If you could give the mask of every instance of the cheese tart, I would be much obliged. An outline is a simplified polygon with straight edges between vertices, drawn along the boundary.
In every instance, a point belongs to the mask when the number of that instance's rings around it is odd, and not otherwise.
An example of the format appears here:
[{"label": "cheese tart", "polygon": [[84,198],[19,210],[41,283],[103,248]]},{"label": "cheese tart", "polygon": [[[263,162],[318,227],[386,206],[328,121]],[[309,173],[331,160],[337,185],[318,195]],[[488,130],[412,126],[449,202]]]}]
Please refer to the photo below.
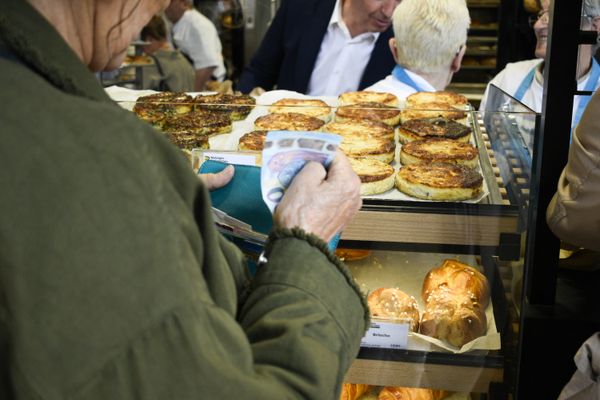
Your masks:
[{"label": "cheese tart", "polygon": [[287,113],[273,113],[262,116],[256,119],[254,123],[256,130],[280,130],[303,131],[310,131],[319,130],[324,125],[324,121],[318,118],[298,113],[285,112]]},{"label": "cheese tart", "polygon": [[401,167],[397,174],[395,180],[396,187],[402,192],[410,196],[415,197],[420,199],[442,201],[458,201],[472,199],[478,196],[483,191],[483,178],[480,173],[471,168],[460,165],[445,163],[433,163],[429,164],[413,164]]},{"label": "cheese tart", "polygon": [[385,92],[365,91],[355,91],[353,92],[345,92],[338,96],[338,103],[340,106],[347,105],[362,103],[367,103],[369,102],[378,103],[393,107],[399,107],[399,99],[393,94]]},{"label": "cheese tart", "polygon": [[400,161],[402,165],[406,165],[422,163],[441,162],[464,165],[474,169],[478,164],[478,151],[473,145],[452,140],[437,138],[428,139],[412,141],[401,146],[400,155]]},{"label": "cheese tart", "polygon": [[395,126],[400,122],[401,114],[400,109],[379,103],[371,102],[364,102],[355,104],[342,106],[338,107],[335,114],[336,122],[342,122],[352,120],[373,120],[381,122],[391,126]]},{"label": "cheese tart", "polygon": [[269,113],[297,113],[321,119],[325,122],[328,122],[331,118],[331,107],[323,101],[318,99],[303,99],[286,98],[278,100],[269,107]]},{"label": "cheese tart", "polygon": [[337,121],[328,123],[322,127],[323,131],[336,134],[343,136],[358,134],[366,134],[373,137],[382,137],[387,139],[393,141],[395,133],[393,127],[381,122],[372,120],[349,120],[347,121]]},{"label": "cheese tart", "polygon": [[252,96],[243,94],[215,94],[211,95],[198,95],[193,100],[196,110],[199,110],[213,112],[223,112],[228,114],[232,121],[243,120],[252,110],[256,102]]},{"label": "cheese tart", "polygon": [[464,142],[470,141],[472,131],[470,127],[446,118],[436,117],[432,118],[427,118],[413,119],[403,122],[398,128],[398,139],[400,143],[405,144],[415,140],[419,140],[433,138],[438,138],[449,139]]},{"label": "cheese tart", "polygon": [[361,196],[366,196],[384,193],[394,187],[394,175],[395,171],[393,167],[387,163],[371,158],[362,157],[358,158],[349,158],[350,163],[353,170],[359,177],[361,182],[360,193]]}]

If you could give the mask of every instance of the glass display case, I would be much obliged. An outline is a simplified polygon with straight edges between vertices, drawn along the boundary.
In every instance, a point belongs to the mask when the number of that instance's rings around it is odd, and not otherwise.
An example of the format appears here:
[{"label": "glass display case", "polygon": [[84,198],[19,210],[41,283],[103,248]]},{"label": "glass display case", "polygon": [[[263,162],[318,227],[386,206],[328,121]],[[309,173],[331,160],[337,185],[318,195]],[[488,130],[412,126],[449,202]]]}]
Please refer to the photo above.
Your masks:
[{"label": "glass display case", "polygon": [[[459,108],[464,117],[460,123],[470,131],[467,141],[476,151],[478,160],[472,167],[482,178],[481,191],[469,199],[458,201],[435,201],[415,197],[401,190],[397,184],[381,193],[363,196],[362,209],[342,232],[337,251],[347,264],[355,280],[366,297],[380,289],[398,289],[415,300],[418,316],[415,323],[403,318],[387,319],[374,315],[372,326],[355,361],[346,376],[346,383],[370,385],[366,396],[375,396],[385,387],[407,387],[443,390],[451,398],[504,398],[514,392],[519,339],[519,318],[531,176],[531,144],[540,117],[500,90],[491,87],[487,111],[475,111],[469,106]],[[424,281],[431,270],[447,261],[474,268],[486,277],[489,300],[479,300],[484,322],[484,329],[457,342],[439,331],[423,331],[424,316],[430,304],[422,294]],[[316,130],[329,131],[332,123],[340,120],[338,98],[311,98],[322,102],[316,106],[286,105],[281,111],[273,107],[275,102],[290,98],[307,100],[305,96],[290,91],[270,91],[254,99],[255,104],[242,106],[247,110],[232,122],[226,133],[209,135],[206,146],[192,150],[192,163],[195,170],[208,160],[226,161],[237,164],[261,165],[260,152],[240,150],[244,138],[264,128],[261,120],[280,111],[312,115],[320,108],[325,111]],[[399,136],[405,120],[399,125],[391,121],[389,141],[394,145],[390,164],[396,177],[405,166],[401,159],[402,148],[409,145]],[[252,257],[258,256],[267,226],[259,236],[231,234]],[[218,103],[207,104],[209,97],[194,96],[191,100],[196,108],[223,112],[241,109],[241,105]],[[246,189],[243,201],[246,206],[261,203],[260,193],[253,197]],[[388,108],[401,116],[406,114],[406,104]],[[362,133],[337,131],[342,137],[340,148],[344,149],[344,137]],[[221,228],[227,233],[227,217],[220,215]],[[442,116],[449,110],[420,110]],[[259,178],[255,176],[253,186],[260,186]],[[123,103],[124,107],[133,108],[133,103]],[[468,324],[478,322],[468,318]]]}]

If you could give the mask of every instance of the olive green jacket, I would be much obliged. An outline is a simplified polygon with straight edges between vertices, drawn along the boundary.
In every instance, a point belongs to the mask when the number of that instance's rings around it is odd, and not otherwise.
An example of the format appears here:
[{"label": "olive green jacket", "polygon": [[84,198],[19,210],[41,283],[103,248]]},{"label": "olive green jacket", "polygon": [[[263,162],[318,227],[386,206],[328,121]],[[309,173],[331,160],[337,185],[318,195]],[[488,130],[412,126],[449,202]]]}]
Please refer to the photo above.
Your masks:
[{"label": "olive green jacket", "polygon": [[215,230],[210,211],[208,194],[179,151],[157,132],[114,103],[53,28],[23,0],[2,0],[0,7],[0,399],[286,399],[290,398],[335,399],[350,361],[356,356],[368,317],[364,302],[343,264],[326,250],[325,243],[300,231],[274,231],[268,245],[268,261],[250,282],[241,253]]}]

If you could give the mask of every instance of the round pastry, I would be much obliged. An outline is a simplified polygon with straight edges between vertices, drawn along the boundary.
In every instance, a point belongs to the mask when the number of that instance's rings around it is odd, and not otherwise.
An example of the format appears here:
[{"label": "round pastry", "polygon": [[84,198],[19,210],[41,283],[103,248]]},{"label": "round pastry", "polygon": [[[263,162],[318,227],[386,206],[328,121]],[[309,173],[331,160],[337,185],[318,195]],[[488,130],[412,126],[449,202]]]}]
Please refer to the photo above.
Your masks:
[{"label": "round pastry", "polygon": [[191,96],[183,92],[159,92],[150,95],[142,96],[137,99],[136,104],[141,103],[151,103],[160,104],[160,109],[167,114],[185,114],[193,110],[193,100]]},{"label": "round pastry", "polygon": [[420,318],[417,301],[414,297],[408,295],[400,289],[394,288],[378,288],[369,294],[367,300],[372,317],[378,317],[404,320],[410,323],[410,331],[417,332]]},{"label": "round pastry", "polygon": [[242,135],[239,140],[238,149],[244,151],[261,151],[264,149],[264,145],[266,137],[268,131],[264,130],[256,130]]},{"label": "round pastry", "polygon": [[457,201],[471,199],[476,197],[482,192],[483,182],[483,176],[473,169],[460,165],[444,163],[432,163],[430,164],[414,164],[401,167],[396,176],[396,186],[401,192],[421,199],[443,201]]},{"label": "round pastry", "polygon": [[137,117],[151,124],[156,127],[161,128],[164,124],[165,119],[167,115],[164,110],[163,105],[159,103],[147,102],[136,102],[132,110]]},{"label": "round pastry", "polygon": [[447,103],[439,102],[430,102],[408,107],[408,104],[404,110],[402,110],[401,119],[403,123],[407,121],[415,119],[432,118],[440,117],[456,121],[466,125],[467,121],[467,113],[458,109]]},{"label": "round pastry", "polygon": [[358,134],[367,134],[374,137],[383,137],[393,142],[395,133],[393,127],[381,122],[372,120],[350,120],[344,122],[338,121],[329,123],[323,126],[322,130],[326,132],[342,135],[342,136]]},{"label": "round pastry", "polygon": [[395,142],[379,137],[373,137],[366,134],[358,134],[352,135],[342,136],[342,140],[338,148],[346,155],[351,158],[366,157],[378,160],[388,164],[393,161],[395,153]]},{"label": "round pastry", "polygon": [[398,97],[390,93],[383,92],[365,91],[356,91],[343,93],[338,97],[338,103],[340,106],[347,105],[362,103],[370,103],[368,102],[378,103],[386,105],[393,107],[399,107],[399,102]]},{"label": "round pastry", "polygon": [[457,93],[446,91],[437,91],[435,92],[416,92],[406,97],[405,104],[407,108],[422,108],[422,104],[441,103],[447,104],[458,109],[464,110],[469,107],[468,99],[463,95]]},{"label": "round pastry", "polygon": [[478,163],[478,151],[473,145],[452,140],[436,138],[431,139],[417,140],[402,145],[400,153],[400,161],[402,165],[406,165],[422,163],[441,162],[464,165],[474,169]]},{"label": "round pastry", "polygon": [[446,118],[435,117],[433,118],[422,118],[409,120],[402,123],[398,129],[398,138],[401,144],[405,144],[415,140],[419,140],[433,138],[437,138],[450,139],[462,142],[469,142],[471,135],[471,128],[465,125]]},{"label": "round pastry", "polygon": [[165,134],[171,143],[182,149],[191,150],[196,148],[203,149],[209,149],[209,144],[208,137],[207,135],[188,133],[185,132],[181,133],[169,133],[165,133]]},{"label": "round pastry", "polygon": [[217,112],[224,112],[229,114],[231,120],[236,121],[244,119],[252,110],[256,102],[252,96],[243,94],[215,94],[211,95],[199,95],[195,97],[193,101],[197,110],[201,110]]},{"label": "round pastry", "polygon": [[327,105],[324,101],[316,99],[301,99],[285,98],[279,100],[272,104],[268,111],[271,113],[297,113],[321,119],[325,122],[329,121],[331,117],[331,107]]},{"label": "round pastry", "polygon": [[337,123],[338,122],[353,120],[373,120],[381,122],[391,126],[397,125],[400,121],[401,112],[398,108],[392,107],[380,103],[368,102],[360,103],[338,107],[335,114]]},{"label": "round pastry", "polygon": [[167,117],[162,128],[163,132],[176,133],[191,133],[209,135],[221,134],[231,132],[232,128],[231,120],[228,115],[222,113],[218,113],[202,111],[196,111],[191,113]]},{"label": "round pastry", "polygon": [[298,113],[276,113],[274,114],[267,114],[256,119],[254,124],[257,130],[280,130],[303,131],[310,131],[319,130],[324,125],[324,121],[320,119]]},{"label": "round pastry", "polygon": [[361,185],[360,192],[361,196],[365,196],[383,193],[393,188],[394,186],[394,168],[387,163],[378,160],[365,157],[361,157],[359,158],[349,158],[350,163],[353,170],[359,177],[361,181]]}]

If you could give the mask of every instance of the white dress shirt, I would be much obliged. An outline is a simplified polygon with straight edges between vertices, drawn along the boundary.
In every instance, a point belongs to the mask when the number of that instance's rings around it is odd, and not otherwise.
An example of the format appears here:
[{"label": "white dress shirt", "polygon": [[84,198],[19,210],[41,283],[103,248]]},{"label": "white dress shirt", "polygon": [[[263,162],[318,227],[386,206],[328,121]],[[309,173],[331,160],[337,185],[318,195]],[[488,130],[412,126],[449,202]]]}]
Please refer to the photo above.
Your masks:
[{"label": "white dress shirt", "polygon": [[226,72],[223,59],[221,43],[218,34],[214,25],[210,20],[194,9],[188,9],[172,28],[172,39],[175,47],[185,54],[193,61],[193,65],[195,70],[211,67],[216,67],[212,74],[214,78],[221,81],[225,78]]},{"label": "white dress shirt", "polygon": [[325,35],[321,44],[320,50],[308,85],[307,94],[313,96],[337,96],[342,93],[357,90],[362,76],[379,35],[379,32],[367,32],[356,36],[352,38],[348,29],[342,18],[342,2],[337,0]]}]

